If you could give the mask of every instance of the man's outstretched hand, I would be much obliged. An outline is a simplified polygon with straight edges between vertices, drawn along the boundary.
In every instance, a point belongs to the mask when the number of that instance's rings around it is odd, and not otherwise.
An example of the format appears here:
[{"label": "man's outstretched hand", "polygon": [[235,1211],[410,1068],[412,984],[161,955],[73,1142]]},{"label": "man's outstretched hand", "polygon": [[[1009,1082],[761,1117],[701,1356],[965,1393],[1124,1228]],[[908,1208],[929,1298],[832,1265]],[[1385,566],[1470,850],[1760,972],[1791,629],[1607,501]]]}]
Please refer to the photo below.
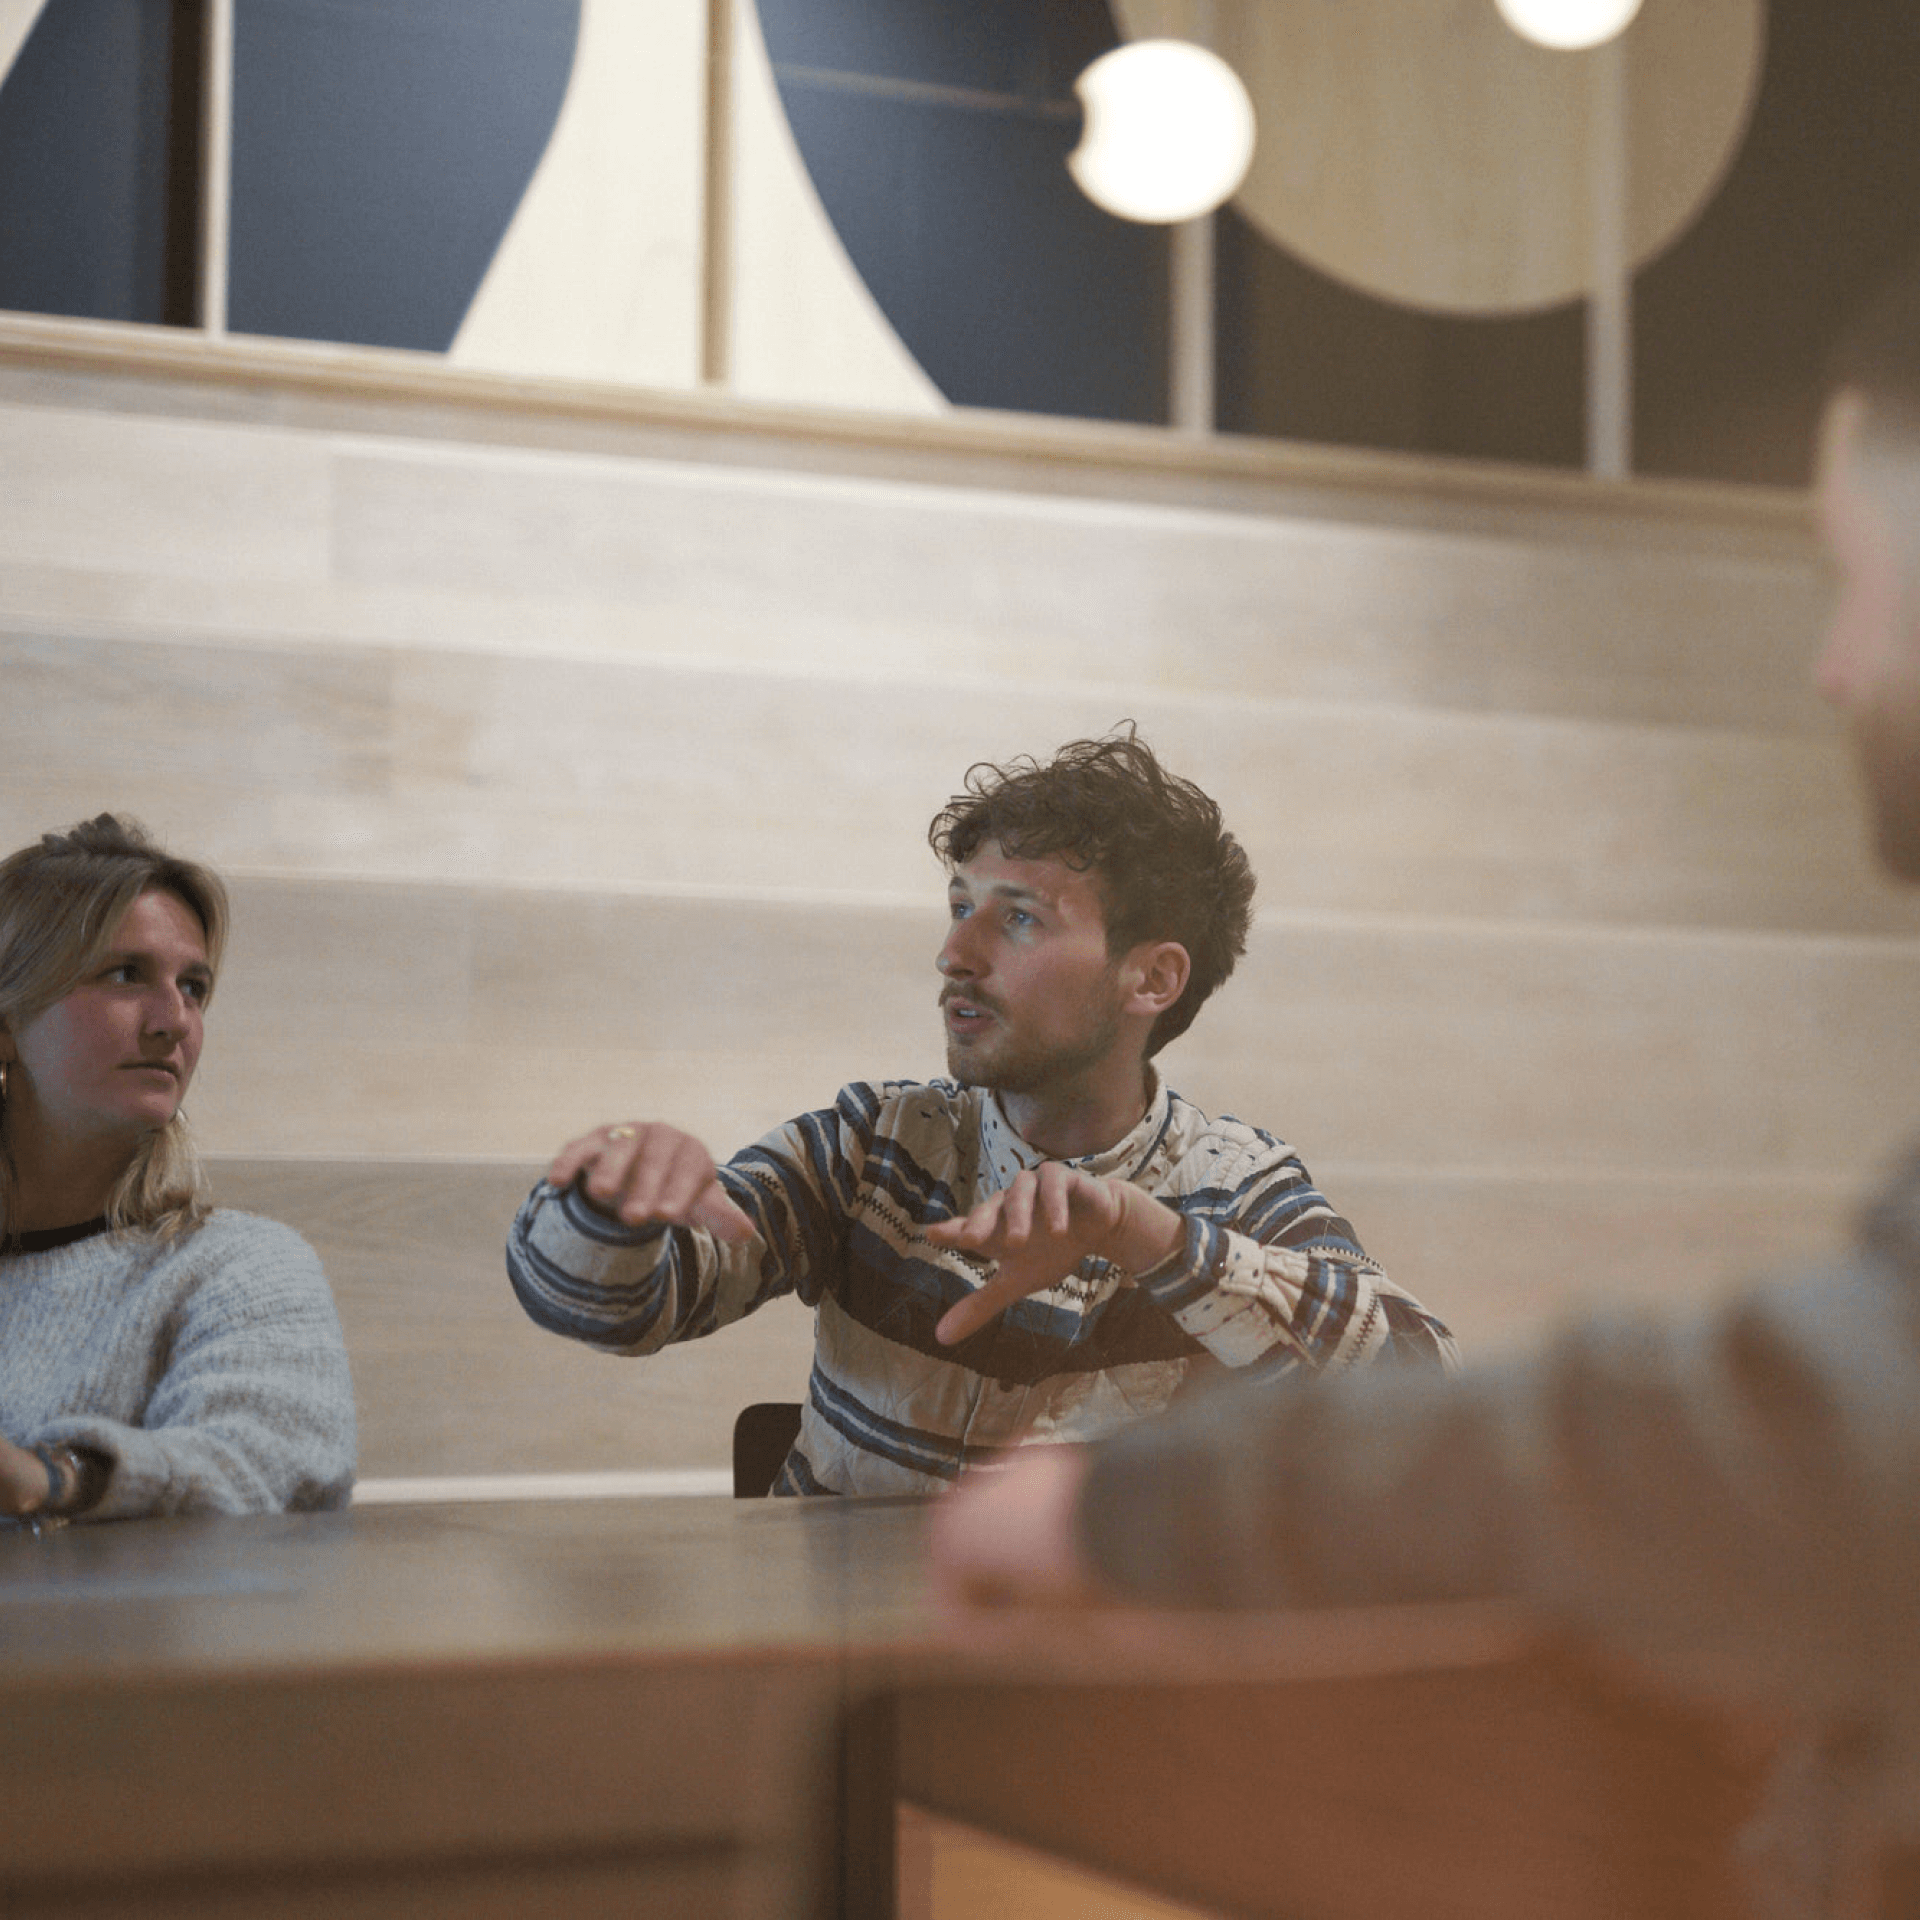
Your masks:
[{"label": "man's outstretched hand", "polygon": [[1185,1229],[1181,1215],[1128,1182],[1096,1176],[1058,1161],[1022,1171],[1009,1186],[986,1199],[967,1214],[928,1227],[926,1237],[930,1242],[995,1261],[993,1278],[950,1309],[936,1326],[936,1337],[947,1346],[962,1340],[1019,1300],[1059,1282],[1089,1256],[1102,1258],[1133,1275],[1143,1272],[1169,1258],[1182,1245]]},{"label": "man's outstretched hand", "polygon": [[660,1224],[702,1227],[723,1241],[744,1241],[754,1230],[751,1222],[719,1184],[715,1163],[700,1140],[664,1123],[632,1122],[602,1127],[567,1144],[545,1173],[549,1185],[563,1189],[578,1180],[585,1197],[598,1209],[632,1227]]}]

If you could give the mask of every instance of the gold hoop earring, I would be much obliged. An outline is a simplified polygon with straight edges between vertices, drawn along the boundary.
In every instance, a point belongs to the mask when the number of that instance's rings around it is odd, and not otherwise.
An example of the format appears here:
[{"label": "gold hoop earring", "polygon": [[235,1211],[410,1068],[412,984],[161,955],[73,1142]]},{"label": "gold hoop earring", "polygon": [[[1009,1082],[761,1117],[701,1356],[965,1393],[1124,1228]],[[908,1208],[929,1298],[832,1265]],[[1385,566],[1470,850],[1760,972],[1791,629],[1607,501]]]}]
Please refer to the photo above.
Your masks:
[{"label": "gold hoop earring", "polygon": [[0,1102],[4,1102],[7,1096],[10,1068],[10,1062],[0,1061]]}]

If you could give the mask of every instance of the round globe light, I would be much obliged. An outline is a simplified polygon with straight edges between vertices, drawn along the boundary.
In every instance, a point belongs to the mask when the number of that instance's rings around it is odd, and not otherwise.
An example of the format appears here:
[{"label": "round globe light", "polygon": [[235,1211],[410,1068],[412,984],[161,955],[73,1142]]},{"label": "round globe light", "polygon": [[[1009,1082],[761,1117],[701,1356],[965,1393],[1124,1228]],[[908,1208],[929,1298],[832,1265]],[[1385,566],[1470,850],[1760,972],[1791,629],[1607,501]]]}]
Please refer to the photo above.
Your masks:
[{"label": "round globe light", "polygon": [[1552,49],[1579,50],[1600,46],[1623,32],[1639,11],[1643,0],[1495,0],[1501,16],[1517,35]]},{"label": "round globe light", "polygon": [[1085,114],[1084,136],[1066,163],[1078,185],[1097,205],[1120,217],[1144,223],[1171,223],[1198,217],[1221,205],[1244,180],[1253,155],[1255,128],[1252,101],[1234,70],[1207,49],[1185,41],[1146,39],[1122,46],[1095,60],[1075,81]]}]

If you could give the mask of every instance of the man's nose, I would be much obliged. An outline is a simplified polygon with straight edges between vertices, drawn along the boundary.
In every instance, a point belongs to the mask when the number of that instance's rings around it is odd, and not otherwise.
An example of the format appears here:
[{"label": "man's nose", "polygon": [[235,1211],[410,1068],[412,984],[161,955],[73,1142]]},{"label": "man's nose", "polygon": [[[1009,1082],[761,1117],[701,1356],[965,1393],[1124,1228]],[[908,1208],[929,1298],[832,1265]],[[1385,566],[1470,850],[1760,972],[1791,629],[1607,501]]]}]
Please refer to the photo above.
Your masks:
[{"label": "man's nose", "polygon": [[936,958],[937,969],[945,976],[970,975],[976,971],[972,946],[967,937],[968,920],[957,920],[951,924],[946,938]]}]

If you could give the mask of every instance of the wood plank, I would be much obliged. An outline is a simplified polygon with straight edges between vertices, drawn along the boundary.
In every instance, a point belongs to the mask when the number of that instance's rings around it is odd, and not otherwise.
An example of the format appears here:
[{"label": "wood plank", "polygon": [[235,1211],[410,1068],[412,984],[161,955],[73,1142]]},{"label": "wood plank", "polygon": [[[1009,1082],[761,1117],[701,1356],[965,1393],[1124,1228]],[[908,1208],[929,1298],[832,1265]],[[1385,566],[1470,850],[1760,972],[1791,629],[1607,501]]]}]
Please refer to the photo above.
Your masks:
[{"label": "wood plank", "polygon": [[1301,700],[1205,697],[1101,680],[1026,689],[1016,711],[971,648],[938,683],[775,668],[756,674],[686,661],[547,659],[413,648],[265,647],[0,636],[0,844],[112,805],[141,815],[205,858],[236,867],[526,885],[793,887],[925,895],[940,884],[923,829],[975,760],[1039,753],[1132,716],[1170,764],[1200,777],[1249,851],[1267,906],[1295,910],[1833,931],[1920,931],[1920,905],[1871,871],[1855,777],[1837,738]]},{"label": "wood plank", "polygon": [[[614,1118],[671,1117],[724,1154],[790,1115],[827,1103],[846,1079],[939,1071],[934,960],[942,930],[940,903],[568,893],[241,878],[232,946],[191,1106],[214,1151],[546,1158],[573,1135]],[[1241,970],[1165,1060],[1167,1078],[1191,1098],[1263,1124],[1321,1160],[1514,1171],[1667,1171],[1852,1181],[1888,1160],[1903,1138],[1920,1060],[1920,942],[1622,931],[1604,928],[1278,915],[1261,919]]]},{"label": "wood plank", "polygon": [[727,1467],[734,1415],[752,1401],[803,1399],[812,1358],[812,1315],[791,1301],[776,1302],[718,1336],[629,1363],[546,1333],[525,1317],[505,1278],[503,1248],[507,1226],[539,1167],[433,1162],[289,1162],[219,1158],[210,1167],[219,1203],[285,1220],[313,1243],[329,1275],[347,1339],[359,1417],[360,1473],[365,1478]]},{"label": "wood plank", "polygon": [[1503,1665],[1295,1682],[1142,1687],[1032,1683],[914,1688],[900,1698],[900,1791],[928,1809],[1211,1910],[1283,1920],[1614,1920],[1733,1920],[1746,1911],[1732,1868],[1732,1839],[1756,1802],[1764,1752],[1729,1747],[1716,1723],[1543,1658]]},{"label": "wood plank", "polygon": [[[472,644],[476,626],[523,650],[567,653],[592,642],[762,666],[938,676],[961,660],[1024,683],[1083,679],[1128,687],[1795,730],[1817,725],[1804,689],[1804,659],[1823,601],[1805,530],[1776,512],[1773,552],[1731,511],[1721,523],[1671,507],[1659,488],[1633,497],[1629,529],[1611,495],[1567,492],[1547,515],[1424,513],[1416,491],[1400,501],[1400,520],[1309,512],[1283,489],[1222,512],[1206,485],[1177,505],[898,479],[883,482],[752,469],[710,457],[655,461],[305,433],[289,426],[2,404],[8,460],[46,503],[0,551],[0,610],[11,623],[75,630],[102,619],[133,631]],[[189,514],[178,478],[205,468],[218,482]]]},{"label": "wood plank", "polygon": [[[363,1478],[681,1470],[725,1467],[734,1415],[747,1403],[804,1398],[812,1353],[812,1315],[784,1301],[710,1337],[642,1360],[618,1361],[542,1332],[523,1316],[503,1276],[505,1226],[539,1169],[530,1163],[214,1159],[210,1169],[219,1202],[287,1221],[316,1247],[331,1280],[347,1337],[359,1410]],[[1315,1171],[1385,1268],[1446,1320],[1471,1358],[1539,1339],[1572,1314],[1611,1309],[1674,1313],[1702,1309],[1757,1273],[1821,1256],[1837,1246],[1856,1202],[1852,1184],[1673,1177],[1625,1181],[1328,1164]]]}]

